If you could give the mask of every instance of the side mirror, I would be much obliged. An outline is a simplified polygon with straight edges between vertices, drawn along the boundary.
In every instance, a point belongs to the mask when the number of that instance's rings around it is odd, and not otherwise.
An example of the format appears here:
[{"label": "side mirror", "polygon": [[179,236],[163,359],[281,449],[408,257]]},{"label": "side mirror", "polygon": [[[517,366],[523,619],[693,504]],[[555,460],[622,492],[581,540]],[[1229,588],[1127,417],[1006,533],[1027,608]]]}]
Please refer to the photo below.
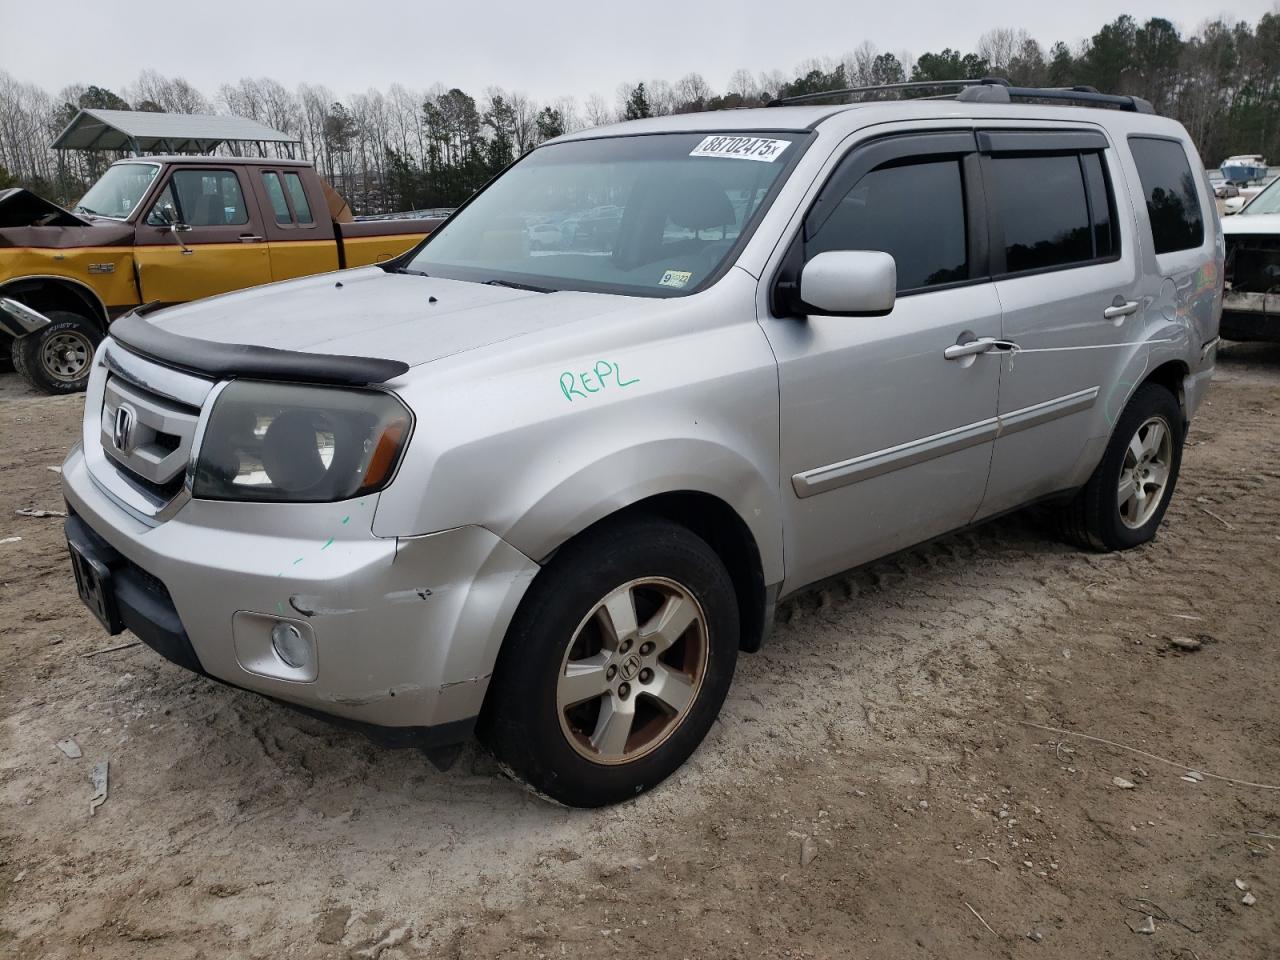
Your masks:
[{"label": "side mirror", "polygon": [[1234,196],[1225,200],[1223,205],[1224,209],[1223,211],[1225,215],[1230,215],[1238,213],[1245,205],[1245,198],[1238,196]]},{"label": "side mirror", "polygon": [[856,250],[823,252],[815,256],[804,265],[800,279],[800,297],[809,313],[825,315],[881,316],[892,311],[896,298],[896,264],[892,255],[879,251]]}]

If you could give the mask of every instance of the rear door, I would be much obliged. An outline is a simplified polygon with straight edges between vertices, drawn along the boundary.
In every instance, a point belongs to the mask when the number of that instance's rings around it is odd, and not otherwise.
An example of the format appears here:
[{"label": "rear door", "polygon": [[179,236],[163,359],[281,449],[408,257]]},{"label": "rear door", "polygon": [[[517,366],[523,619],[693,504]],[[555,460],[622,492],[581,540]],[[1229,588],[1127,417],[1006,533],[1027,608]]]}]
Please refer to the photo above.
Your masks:
[{"label": "rear door", "polygon": [[986,517],[1073,484],[1105,442],[1107,423],[1114,421],[1125,392],[1116,388],[1129,353],[1111,347],[1133,339],[1142,327],[1139,257],[1129,205],[1119,206],[1116,186],[1124,183],[1116,152],[1099,131],[1077,128],[1066,129],[978,131],[988,201],[992,270],[1002,309],[1002,336],[1027,352],[1006,355],[1001,366],[999,404],[1000,434],[995,443],[990,480],[980,515]]},{"label": "rear door", "polygon": [[[135,250],[143,302],[182,302],[268,282],[272,279],[269,255],[257,202],[244,179],[247,170],[211,165],[207,167],[175,167],[139,221],[135,234]],[[169,208],[185,228],[175,234],[166,223],[161,211]]]},{"label": "rear door", "polygon": [[[875,249],[895,256],[899,295],[891,314],[878,317],[766,317],[764,327],[779,364],[782,481],[787,533],[787,590],[969,523],[979,506],[986,483],[995,427],[999,355],[981,352],[984,338],[1000,337],[1000,308],[986,268],[984,208],[974,135],[970,130],[886,137],[853,148],[817,196],[779,274],[781,283],[797,273],[802,262],[827,250]],[[972,345],[971,351],[950,359],[943,352],[959,343]]]},{"label": "rear door", "polygon": [[270,259],[271,279],[277,281],[339,269],[338,250],[333,223],[314,177],[303,176],[308,172],[283,164],[279,169],[266,168],[251,170],[250,175],[263,212]]}]

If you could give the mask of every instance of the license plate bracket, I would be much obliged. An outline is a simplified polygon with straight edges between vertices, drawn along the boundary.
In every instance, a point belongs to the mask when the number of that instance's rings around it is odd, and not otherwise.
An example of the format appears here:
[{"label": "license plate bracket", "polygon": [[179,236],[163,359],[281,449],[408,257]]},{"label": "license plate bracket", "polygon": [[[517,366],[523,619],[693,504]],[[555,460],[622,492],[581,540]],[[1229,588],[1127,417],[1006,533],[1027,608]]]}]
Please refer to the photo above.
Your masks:
[{"label": "license plate bracket", "polygon": [[72,540],[68,539],[68,546],[78,593],[82,601],[112,635],[122,632],[124,628],[111,586],[111,571],[103,562],[85,552]]}]

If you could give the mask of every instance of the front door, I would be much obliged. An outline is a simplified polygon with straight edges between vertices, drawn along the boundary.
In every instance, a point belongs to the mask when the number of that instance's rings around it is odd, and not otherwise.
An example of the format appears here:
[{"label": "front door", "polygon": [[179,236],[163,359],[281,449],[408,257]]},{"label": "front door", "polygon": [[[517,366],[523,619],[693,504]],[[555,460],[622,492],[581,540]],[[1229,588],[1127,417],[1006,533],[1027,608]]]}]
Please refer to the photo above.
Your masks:
[{"label": "front door", "polygon": [[[135,229],[135,251],[143,302],[182,302],[268,282],[272,279],[269,255],[256,202],[236,170],[225,168],[183,168],[174,169]],[[168,224],[174,218],[180,226],[176,234]]]},{"label": "front door", "polygon": [[987,277],[984,212],[974,136],[970,131],[888,137],[853,149],[823,188],[788,256],[801,261],[828,250],[874,249],[895,256],[899,297],[891,313],[878,317],[767,317],[764,326],[779,362],[781,483],[786,512],[787,589],[797,587],[969,523],[982,502],[995,435],[999,358],[984,345],[1000,336],[1000,303]]}]

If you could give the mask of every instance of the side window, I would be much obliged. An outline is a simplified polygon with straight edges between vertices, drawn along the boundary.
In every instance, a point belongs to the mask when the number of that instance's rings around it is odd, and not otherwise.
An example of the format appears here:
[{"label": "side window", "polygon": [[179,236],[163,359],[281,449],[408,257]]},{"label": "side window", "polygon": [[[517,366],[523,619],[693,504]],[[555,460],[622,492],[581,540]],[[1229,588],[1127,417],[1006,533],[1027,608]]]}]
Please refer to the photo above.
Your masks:
[{"label": "side window", "polygon": [[292,172],[285,172],[284,177],[286,185],[298,223],[303,224],[310,224],[314,222],[302,180],[299,174]]},{"label": "side window", "polygon": [[882,166],[864,175],[805,244],[806,259],[829,250],[880,250],[895,257],[899,292],[969,279],[965,208],[960,161],[950,159]]},{"label": "side window", "polygon": [[275,219],[277,224],[289,224],[293,221],[279,175],[272,171],[263,171],[262,177],[274,214]]},{"label": "side window", "polygon": [[172,182],[169,182],[161,191],[147,216],[145,221],[148,225],[163,226],[168,222],[162,214],[163,210],[170,207],[173,211],[173,215],[181,219],[180,215],[177,210],[173,192]]},{"label": "side window", "polygon": [[1081,155],[1081,163],[1084,171],[1094,231],[1095,257],[1108,259],[1119,250],[1119,239],[1115,232],[1115,219],[1113,213],[1114,200],[1109,187],[1109,182],[1104,172],[1102,156],[1096,152]]},{"label": "side window", "polygon": [[174,203],[179,220],[193,227],[246,224],[249,218],[243,195],[236,175],[230,170],[179,170],[174,172],[169,183],[161,194],[147,219],[147,223],[162,223],[157,211],[167,203]]},{"label": "side window", "polygon": [[1199,247],[1204,241],[1204,224],[1192,171],[1182,145],[1176,141],[1132,136],[1129,141],[1132,154],[1139,172],[1151,224],[1155,250],[1157,254]]},{"label": "side window", "polygon": [[1003,228],[1006,265],[1005,272],[1012,273],[1064,266],[1094,259],[1089,210],[1079,156],[1075,154],[1062,155],[1042,154],[1026,156],[995,156],[990,159],[994,185],[993,212]]}]

